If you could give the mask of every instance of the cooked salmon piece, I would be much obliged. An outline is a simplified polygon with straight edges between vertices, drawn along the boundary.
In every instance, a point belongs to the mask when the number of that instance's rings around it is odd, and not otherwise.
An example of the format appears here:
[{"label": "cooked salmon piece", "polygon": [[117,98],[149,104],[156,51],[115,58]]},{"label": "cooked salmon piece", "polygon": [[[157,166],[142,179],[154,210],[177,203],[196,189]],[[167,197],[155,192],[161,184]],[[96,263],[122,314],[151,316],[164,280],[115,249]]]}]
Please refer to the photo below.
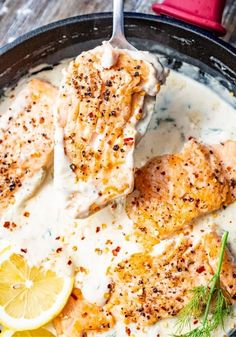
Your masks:
[{"label": "cooked salmon piece", "polygon": [[76,337],[87,336],[85,333],[90,331],[97,332],[105,331],[112,327],[115,324],[113,316],[110,313],[105,311],[102,307],[97,306],[96,304],[92,304],[88,302],[84,299],[82,294],[79,289],[74,289],[73,292],[61,314],[54,320],[54,325],[56,329],[58,337],[62,335],[66,337]]},{"label": "cooked salmon piece", "polygon": [[[211,232],[203,237],[199,241],[195,242],[191,236],[177,235],[172,240],[167,240],[162,252],[157,255],[152,255],[147,252],[137,253],[117,264],[110,272],[113,282],[112,292],[111,297],[107,305],[107,309],[111,311],[115,318],[122,317],[125,324],[136,323],[142,326],[151,325],[162,319],[176,316],[189,302],[193,296],[191,291],[194,287],[201,286],[207,286],[216,271],[220,248],[220,237],[215,233]],[[229,294],[233,302],[236,298],[236,265],[232,263],[232,258],[228,250],[226,250],[222,267],[221,276],[221,285]]]},{"label": "cooked salmon piece", "polygon": [[230,186],[230,192],[231,194],[229,200],[235,200],[236,198],[236,142],[231,140],[225,142],[223,142],[217,145],[212,146],[212,149],[214,153],[220,162],[220,163],[224,170],[224,173]]},{"label": "cooked salmon piece", "polygon": [[[211,148],[199,143],[196,140],[192,139],[185,144],[182,152],[178,154],[168,155],[164,155],[153,158],[143,167],[137,170],[135,180],[135,190],[127,199],[126,209],[129,216],[134,222],[135,233],[138,239],[146,248],[156,244],[159,240],[168,236],[190,224],[192,220],[204,214],[214,211],[235,200],[235,182],[230,174],[235,174],[235,161],[226,151],[221,153],[222,144]],[[236,151],[236,142],[230,142],[230,151]]]},{"label": "cooked salmon piece", "polygon": [[55,157],[55,185],[66,193],[66,207],[74,218],[83,218],[94,212],[116,198],[130,193],[133,188],[133,154],[138,123],[146,117],[149,119],[155,103],[155,98],[160,86],[156,69],[152,64],[144,60],[137,59],[126,52],[121,50],[115,50],[114,64],[108,68],[102,67],[103,47],[99,47],[94,50],[83,53],[77,57],[75,61],[71,62],[64,76],[60,91],[57,112],[58,129],[56,138]]},{"label": "cooked salmon piece", "polygon": [[[8,111],[4,112],[0,122],[0,216],[8,208],[9,204],[13,204],[23,198],[30,194],[42,179],[47,169],[52,164],[52,156],[54,140],[54,130],[53,113],[52,108],[55,102],[57,93],[57,89],[48,82],[38,79],[32,79],[27,84],[16,96]],[[20,191],[25,187],[23,195],[19,196]]]}]

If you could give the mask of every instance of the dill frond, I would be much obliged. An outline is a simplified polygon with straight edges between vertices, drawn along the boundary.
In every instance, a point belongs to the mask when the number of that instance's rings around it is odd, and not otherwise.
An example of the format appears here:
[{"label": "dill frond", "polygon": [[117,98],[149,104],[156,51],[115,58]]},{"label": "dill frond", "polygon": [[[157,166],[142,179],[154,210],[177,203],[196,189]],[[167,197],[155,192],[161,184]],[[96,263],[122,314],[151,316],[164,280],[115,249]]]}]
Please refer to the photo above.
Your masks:
[{"label": "dill frond", "polygon": [[204,308],[206,304],[206,299],[208,296],[207,292],[209,292],[208,288],[207,288],[203,286],[199,286],[191,290],[192,296],[192,298],[188,304],[180,311],[178,319],[176,326],[176,330],[177,334],[182,332],[184,328],[188,326],[190,329],[191,321],[192,317],[199,317],[203,314]]},{"label": "dill frond", "polygon": [[184,334],[180,335],[173,335],[173,337],[181,337],[179,336],[184,337],[211,337],[211,332],[209,328],[205,327],[198,327]]},{"label": "dill frond", "polygon": [[224,321],[226,317],[230,315],[232,308],[231,302],[228,294],[223,289],[219,287],[216,291],[216,295],[215,302],[212,306],[212,315],[210,321],[211,326],[212,330],[214,330],[219,326],[221,326],[224,330]]}]

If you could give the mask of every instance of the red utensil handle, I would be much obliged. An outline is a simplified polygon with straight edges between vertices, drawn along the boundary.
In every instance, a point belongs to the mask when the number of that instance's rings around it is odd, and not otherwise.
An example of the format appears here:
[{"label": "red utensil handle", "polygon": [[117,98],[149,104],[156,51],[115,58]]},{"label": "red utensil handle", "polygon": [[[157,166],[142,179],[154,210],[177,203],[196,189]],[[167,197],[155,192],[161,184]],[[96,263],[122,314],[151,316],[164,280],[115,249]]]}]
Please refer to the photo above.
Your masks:
[{"label": "red utensil handle", "polygon": [[152,8],[156,13],[160,14],[164,14],[196,25],[211,31],[213,31],[219,35],[223,35],[226,33],[226,29],[221,25],[221,21],[223,12],[225,6],[226,0],[164,0],[164,2],[160,3],[153,4]]}]

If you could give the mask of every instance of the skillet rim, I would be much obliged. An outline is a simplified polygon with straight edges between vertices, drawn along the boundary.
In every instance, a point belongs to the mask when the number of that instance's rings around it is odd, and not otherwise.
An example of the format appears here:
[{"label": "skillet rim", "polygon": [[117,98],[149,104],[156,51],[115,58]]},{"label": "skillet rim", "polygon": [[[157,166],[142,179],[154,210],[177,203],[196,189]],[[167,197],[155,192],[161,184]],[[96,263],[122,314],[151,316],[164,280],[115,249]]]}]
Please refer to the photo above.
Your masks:
[{"label": "skillet rim", "polygon": [[[125,12],[125,19],[135,19],[147,21],[151,21],[164,23],[170,26],[179,28],[192,33],[198,36],[209,40],[220,47],[224,49],[230,53],[236,58],[236,48],[223,40],[217,37],[212,33],[190,24],[183,22],[182,21],[164,16],[161,16],[150,14],[141,13]],[[49,32],[56,28],[60,28],[68,26],[66,25],[97,19],[103,19],[112,18],[112,12],[99,12],[97,13],[87,14],[83,15],[79,15],[60,20],[41,26],[26,33],[18,37],[13,41],[4,45],[0,49],[0,57],[11,49],[15,48],[30,39],[41,34]]]}]

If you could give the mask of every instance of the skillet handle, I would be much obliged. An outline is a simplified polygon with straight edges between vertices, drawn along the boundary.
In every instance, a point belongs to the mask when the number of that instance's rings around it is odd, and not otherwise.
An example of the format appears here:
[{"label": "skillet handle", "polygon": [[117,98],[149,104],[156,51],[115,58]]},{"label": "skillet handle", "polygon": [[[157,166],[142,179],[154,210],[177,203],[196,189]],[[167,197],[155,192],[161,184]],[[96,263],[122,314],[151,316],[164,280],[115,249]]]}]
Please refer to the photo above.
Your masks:
[{"label": "skillet handle", "polygon": [[221,21],[223,12],[225,6],[226,0],[165,0],[161,3],[156,3],[152,5],[152,9],[157,13],[167,15],[187,22],[203,28],[214,32],[218,35],[222,36],[226,34],[226,29],[221,25]]}]

